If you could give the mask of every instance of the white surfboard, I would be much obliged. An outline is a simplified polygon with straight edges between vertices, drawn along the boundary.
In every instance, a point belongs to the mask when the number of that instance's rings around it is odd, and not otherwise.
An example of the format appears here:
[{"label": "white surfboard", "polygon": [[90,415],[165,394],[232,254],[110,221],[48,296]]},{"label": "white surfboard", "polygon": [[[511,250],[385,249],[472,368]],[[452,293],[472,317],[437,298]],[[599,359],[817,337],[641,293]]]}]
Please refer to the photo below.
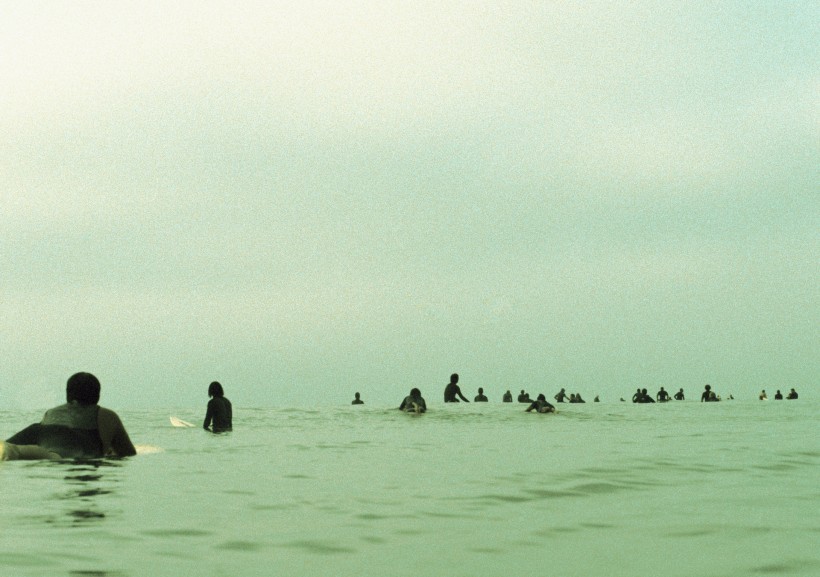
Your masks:
[{"label": "white surfboard", "polygon": [[192,424],[179,418],[174,416],[170,416],[170,421],[172,426],[177,427],[193,427],[196,426]]}]

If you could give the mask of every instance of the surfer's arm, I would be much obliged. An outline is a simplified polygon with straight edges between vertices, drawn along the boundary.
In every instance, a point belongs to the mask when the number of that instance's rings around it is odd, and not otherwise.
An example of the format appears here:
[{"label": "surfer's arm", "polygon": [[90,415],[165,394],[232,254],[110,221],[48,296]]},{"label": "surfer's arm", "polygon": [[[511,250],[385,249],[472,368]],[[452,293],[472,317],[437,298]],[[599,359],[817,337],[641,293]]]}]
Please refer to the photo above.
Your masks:
[{"label": "surfer's arm", "polygon": [[118,415],[113,411],[100,407],[98,417],[98,425],[100,437],[102,442],[104,455],[113,455],[121,457],[136,455],[136,450]]},{"label": "surfer's arm", "polygon": [[204,418],[203,429],[210,431],[210,427],[213,417],[214,410],[213,409],[213,400],[208,402],[205,419]]}]

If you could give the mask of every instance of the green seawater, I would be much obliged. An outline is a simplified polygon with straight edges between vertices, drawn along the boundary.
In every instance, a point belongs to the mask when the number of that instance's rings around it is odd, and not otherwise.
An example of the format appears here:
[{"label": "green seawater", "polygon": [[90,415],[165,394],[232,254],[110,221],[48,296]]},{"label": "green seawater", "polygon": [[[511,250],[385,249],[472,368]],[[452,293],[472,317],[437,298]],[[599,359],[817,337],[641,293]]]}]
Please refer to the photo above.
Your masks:
[{"label": "green seawater", "polygon": [[[204,407],[158,411],[118,411],[141,453],[130,459],[89,462],[2,462],[0,468],[4,499],[0,576],[291,576],[354,575],[359,577],[410,576],[801,576],[820,575],[820,440],[816,400],[793,401],[672,402],[667,404],[593,403],[560,406],[557,415],[526,414],[520,404],[431,404],[428,414],[413,417],[391,408],[366,405],[304,409],[235,407],[234,432],[215,436],[198,428],[174,428],[168,420],[171,414],[200,425]],[[40,417],[40,413],[1,412],[5,438]]]}]

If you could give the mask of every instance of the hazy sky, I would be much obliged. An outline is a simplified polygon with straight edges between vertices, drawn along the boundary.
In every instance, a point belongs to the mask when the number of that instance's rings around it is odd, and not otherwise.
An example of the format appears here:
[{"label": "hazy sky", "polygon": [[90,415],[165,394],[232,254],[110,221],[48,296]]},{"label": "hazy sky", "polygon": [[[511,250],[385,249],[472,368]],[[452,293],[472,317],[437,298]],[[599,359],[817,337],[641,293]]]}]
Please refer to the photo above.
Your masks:
[{"label": "hazy sky", "polygon": [[395,405],[416,385],[436,404],[451,372],[459,372],[469,398],[482,385],[494,402],[508,389],[553,394],[561,387],[610,402],[640,387],[684,389],[694,399],[707,381],[720,393],[751,398],[761,388],[796,388],[804,396],[816,395],[820,357],[820,3],[808,2],[559,2],[521,1],[43,2],[0,1],[0,403],[7,408],[43,408],[63,400],[65,379],[78,369],[97,373],[103,384],[102,404],[116,408],[205,406],[208,382],[219,379],[236,406],[346,404],[357,390],[370,405]]}]

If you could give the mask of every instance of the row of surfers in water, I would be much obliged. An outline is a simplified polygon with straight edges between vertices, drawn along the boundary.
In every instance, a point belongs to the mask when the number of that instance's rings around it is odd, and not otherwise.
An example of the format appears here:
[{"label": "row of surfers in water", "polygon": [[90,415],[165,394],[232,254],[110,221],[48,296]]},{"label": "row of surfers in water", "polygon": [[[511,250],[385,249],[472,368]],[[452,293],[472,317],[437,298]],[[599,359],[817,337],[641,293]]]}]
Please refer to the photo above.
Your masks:
[{"label": "row of surfers in water", "polygon": [[[681,401],[686,400],[683,388],[672,396],[661,386],[654,399],[646,389],[638,388],[632,398],[632,403],[644,403],[667,402],[673,399]],[[537,410],[539,412],[554,412],[555,407],[547,401],[545,395],[539,394],[535,400],[531,399],[528,393],[522,390],[517,398],[517,402],[530,404],[527,411]],[[426,404],[418,388],[413,388],[410,393],[402,402],[399,409],[417,412],[426,412]],[[459,375],[454,373],[444,391],[444,402],[470,402],[462,393],[458,385]],[[567,394],[563,387],[554,397],[558,403],[585,403],[580,394]],[[701,396],[701,402],[717,402],[723,400],[711,389],[711,385],[707,384]],[[488,402],[488,398],[484,394],[483,388],[478,388],[478,395],[474,398],[474,402]],[[509,389],[502,397],[502,402],[513,402],[513,397]],[[357,391],[351,404],[356,405],[365,403]],[[793,387],[786,399],[797,399],[798,395]],[[764,389],[758,397],[762,400],[768,400]],[[784,398],[779,389],[774,398],[779,400]],[[599,398],[596,394],[593,402],[599,402]],[[734,400],[733,396],[729,395],[728,400]],[[625,402],[624,397],[619,400]]]}]

